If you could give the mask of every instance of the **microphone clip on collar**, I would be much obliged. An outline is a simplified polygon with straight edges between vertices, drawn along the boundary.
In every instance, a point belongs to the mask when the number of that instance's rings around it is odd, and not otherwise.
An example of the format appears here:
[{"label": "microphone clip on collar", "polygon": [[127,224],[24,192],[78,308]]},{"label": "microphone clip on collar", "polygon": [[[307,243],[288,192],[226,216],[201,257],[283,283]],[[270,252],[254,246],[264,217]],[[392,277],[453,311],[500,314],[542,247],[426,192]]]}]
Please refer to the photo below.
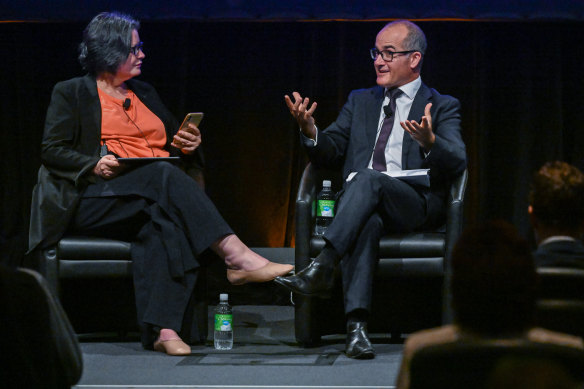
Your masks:
[{"label": "microphone clip on collar", "polygon": [[131,100],[130,98],[126,98],[123,103],[123,107],[125,111],[129,110],[129,109],[131,105]]}]

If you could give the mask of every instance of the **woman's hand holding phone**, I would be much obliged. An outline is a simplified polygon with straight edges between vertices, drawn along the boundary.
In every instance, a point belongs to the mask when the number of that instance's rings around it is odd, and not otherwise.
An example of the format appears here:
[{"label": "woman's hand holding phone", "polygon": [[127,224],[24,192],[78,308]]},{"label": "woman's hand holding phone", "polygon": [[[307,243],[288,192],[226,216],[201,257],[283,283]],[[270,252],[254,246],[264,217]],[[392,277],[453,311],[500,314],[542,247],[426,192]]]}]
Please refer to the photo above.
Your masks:
[{"label": "woman's hand holding phone", "polygon": [[180,149],[185,154],[192,154],[201,143],[202,142],[200,130],[197,127],[200,123],[203,117],[203,113],[188,113],[186,116],[177,133],[173,138],[171,145]]}]

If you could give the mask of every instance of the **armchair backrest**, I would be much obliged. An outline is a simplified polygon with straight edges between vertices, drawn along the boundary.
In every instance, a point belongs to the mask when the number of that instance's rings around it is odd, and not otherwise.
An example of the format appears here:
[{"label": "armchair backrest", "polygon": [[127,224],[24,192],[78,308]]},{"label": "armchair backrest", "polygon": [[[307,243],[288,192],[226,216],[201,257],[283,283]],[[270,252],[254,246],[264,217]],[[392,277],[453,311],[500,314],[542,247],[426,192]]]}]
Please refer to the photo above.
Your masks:
[{"label": "armchair backrest", "polygon": [[584,303],[584,269],[579,269],[563,267],[542,267],[537,269],[539,281],[539,297],[547,299],[565,299],[580,300]]},{"label": "armchair backrest", "polygon": [[568,376],[577,381],[584,381],[584,351],[571,347],[531,342],[512,345],[503,345],[485,342],[479,344],[457,342],[453,343],[431,346],[420,350],[412,357],[410,375],[410,389],[445,388],[453,389],[460,388],[488,388],[487,384],[499,370],[504,363],[510,366],[531,366],[535,367],[543,365],[548,366],[554,365],[560,367]]},{"label": "armchair backrest", "polygon": [[584,269],[579,269],[560,267],[543,267],[537,269],[539,279],[539,283],[536,316],[536,323],[538,326],[572,334],[579,336],[584,336]]}]

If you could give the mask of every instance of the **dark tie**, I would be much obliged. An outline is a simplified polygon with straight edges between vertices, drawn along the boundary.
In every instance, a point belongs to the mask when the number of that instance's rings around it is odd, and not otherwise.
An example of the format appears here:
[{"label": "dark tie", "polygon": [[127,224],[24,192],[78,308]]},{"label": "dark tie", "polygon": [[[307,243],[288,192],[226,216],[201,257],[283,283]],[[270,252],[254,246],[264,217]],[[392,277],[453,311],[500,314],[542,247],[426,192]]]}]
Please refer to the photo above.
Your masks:
[{"label": "dark tie", "polygon": [[385,157],[385,150],[393,127],[396,105],[396,99],[401,95],[402,91],[396,88],[390,91],[389,90],[390,102],[388,106],[384,106],[385,117],[374,149],[372,163],[373,169],[380,171],[387,171],[387,163]]}]

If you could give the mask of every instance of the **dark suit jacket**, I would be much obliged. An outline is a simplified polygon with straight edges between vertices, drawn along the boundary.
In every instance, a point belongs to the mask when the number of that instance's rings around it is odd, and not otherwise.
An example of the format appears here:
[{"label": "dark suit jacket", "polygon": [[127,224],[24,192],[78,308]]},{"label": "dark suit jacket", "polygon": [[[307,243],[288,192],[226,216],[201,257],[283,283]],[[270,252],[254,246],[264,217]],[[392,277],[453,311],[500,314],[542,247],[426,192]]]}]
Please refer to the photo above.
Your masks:
[{"label": "dark suit jacket", "polygon": [[[431,189],[416,188],[426,197],[427,216],[426,225],[434,225],[440,222],[445,212],[444,205],[451,180],[463,172],[466,167],[466,150],[461,136],[460,107],[458,100],[450,96],[440,94],[435,90],[422,84],[414,99],[408,118],[419,122],[424,114],[425,105],[433,103],[431,110],[433,130],[437,138],[429,155],[425,157],[423,148],[405,131],[404,135],[402,154],[402,169],[413,169],[430,168]],[[307,148],[311,160],[315,165],[330,168],[342,168],[344,180],[351,173],[367,167],[374,148],[383,98],[384,89],[378,86],[371,88],[352,91],[347,101],[335,122],[323,131],[319,132],[317,146]]]},{"label": "dark suit jacket", "polygon": [[[95,78],[89,75],[57,83],[54,87],[46,118],[42,144],[41,165],[38,175],[38,181],[33,191],[29,239],[29,252],[38,247],[46,247],[58,241],[67,228],[84,188],[96,178],[91,171],[100,159],[101,109]],[[163,121],[167,135],[166,149],[173,155],[181,156],[185,160],[186,164],[201,170],[204,165],[200,149],[188,156],[183,155],[178,149],[170,146],[173,136],[178,130],[178,123],[171,113],[166,109],[152,85],[136,80],[128,80],[127,85],[146,106]]]},{"label": "dark suit jacket", "polygon": [[535,261],[537,267],[567,267],[584,269],[584,244],[580,241],[555,241],[540,246],[533,254]]}]

